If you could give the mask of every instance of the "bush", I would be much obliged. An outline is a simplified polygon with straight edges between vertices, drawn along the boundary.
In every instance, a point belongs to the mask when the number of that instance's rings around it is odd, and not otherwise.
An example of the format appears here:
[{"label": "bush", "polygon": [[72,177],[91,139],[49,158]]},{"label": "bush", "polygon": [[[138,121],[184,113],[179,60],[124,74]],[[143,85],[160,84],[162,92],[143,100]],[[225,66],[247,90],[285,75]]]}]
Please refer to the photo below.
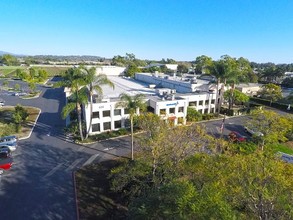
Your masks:
[{"label": "bush", "polygon": [[19,125],[27,120],[27,119],[29,115],[26,109],[20,105],[16,105],[18,106],[15,106],[15,110],[12,116],[13,120],[15,124]]},{"label": "bush", "polygon": [[209,120],[215,118],[215,114],[211,113],[207,114],[202,115],[202,119],[205,120]]},{"label": "bush", "polygon": [[14,124],[10,123],[11,124],[6,124],[0,123],[0,136],[7,136],[12,135],[15,131],[15,129]]},{"label": "bush", "polygon": [[202,114],[193,108],[189,107],[187,109],[187,118],[186,116],[187,121],[192,122],[194,122],[202,120]]},{"label": "bush", "polygon": [[128,134],[128,133],[127,129],[123,128],[120,128],[118,131],[119,135],[124,135]]}]

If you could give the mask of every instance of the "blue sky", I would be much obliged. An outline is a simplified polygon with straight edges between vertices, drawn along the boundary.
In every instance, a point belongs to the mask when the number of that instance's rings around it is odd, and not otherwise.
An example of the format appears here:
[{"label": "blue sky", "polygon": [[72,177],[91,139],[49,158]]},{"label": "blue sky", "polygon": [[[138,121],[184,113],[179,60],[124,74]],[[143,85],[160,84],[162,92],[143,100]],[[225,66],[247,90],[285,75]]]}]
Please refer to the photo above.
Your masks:
[{"label": "blue sky", "polygon": [[94,55],[109,58],[131,52],[141,59],[154,59],[158,60],[170,58],[180,61],[193,61],[197,56],[204,55],[210,56],[215,60],[226,54],[237,58],[241,56],[256,62],[293,63],[293,0],[288,0],[9,0],[0,2],[0,50],[18,54],[37,55]]}]

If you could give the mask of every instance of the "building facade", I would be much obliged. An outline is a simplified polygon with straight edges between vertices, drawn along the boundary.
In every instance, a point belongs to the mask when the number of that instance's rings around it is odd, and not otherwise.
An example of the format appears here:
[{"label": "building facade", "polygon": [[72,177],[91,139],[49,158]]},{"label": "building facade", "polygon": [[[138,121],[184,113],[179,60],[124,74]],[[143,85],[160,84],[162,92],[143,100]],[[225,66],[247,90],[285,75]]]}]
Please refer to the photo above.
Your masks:
[{"label": "building facade", "polygon": [[[174,80],[172,85],[172,79],[168,78],[169,79],[163,78],[166,82],[164,85],[169,87],[158,88],[162,85],[162,80],[158,81],[152,81],[150,77],[140,77],[136,75],[136,80],[123,77],[113,76],[107,76],[113,83],[114,81],[116,91],[106,90],[104,97],[94,98],[95,102],[93,104],[92,125],[90,129],[90,135],[92,135],[107,131],[116,130],[123,128],[129,127],[129,115],[128,110],[120,107],[115,107],[120,100],[118,96],[123,92],[133,95],[140,93],[144,93],[145,97],[145,101],[148,107],[148,111],[160,116],[163,120],[167,120],[171,122],[175,125],[186,123],[187,109],[189,107],[193,108],[203,114],[212,113],[216,113],[217,100],[218,98],[217,93],[214,89],[216,85],[211,85],[207,82],[197,85],[197,87],[202,89],[191,92],[192,86],[188,87],[190,88],[189,92],[184,92],[184,85],[186,85],[186,81]],[[90,105],[88,105],[83,107],[83,114],[87,129],[90,125]],[[138,75],[147,76],[152,76],[149,74],[143,74],[139,73]],[[178,93],[175,88],[179,89],[181,93]],[[137,114],[141,113],[137,109]],[[191,83],[187,83],[189,86]],[[115,94],[114,96],[110,94]]]}]

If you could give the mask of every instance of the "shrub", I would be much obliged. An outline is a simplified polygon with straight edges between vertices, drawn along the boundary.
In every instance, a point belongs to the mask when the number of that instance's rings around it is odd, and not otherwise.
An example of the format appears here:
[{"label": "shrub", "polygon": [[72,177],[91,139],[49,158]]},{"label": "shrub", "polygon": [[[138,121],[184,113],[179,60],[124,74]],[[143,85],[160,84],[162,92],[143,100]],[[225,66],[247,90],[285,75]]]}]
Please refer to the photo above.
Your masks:
[{"label": "shrub", "polygon": [[187,110],[187,118],[186,116],[187,121],[193,122],[202,120],[202,114],[193,108],[188,107]]}]

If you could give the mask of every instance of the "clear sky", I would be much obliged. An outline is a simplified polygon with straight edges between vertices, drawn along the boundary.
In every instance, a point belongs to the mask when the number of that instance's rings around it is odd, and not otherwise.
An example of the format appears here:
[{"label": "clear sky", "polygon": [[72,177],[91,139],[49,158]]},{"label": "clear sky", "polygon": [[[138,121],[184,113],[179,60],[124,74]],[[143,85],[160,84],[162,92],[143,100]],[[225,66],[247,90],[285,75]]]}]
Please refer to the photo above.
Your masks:
[{"label": "clear sky", "polygon": [[215,60],[226,54],[236,58],[243,57],[256,62],[293,63],[293,0],[1,0],[0,5],[0,50],[18,54],[35,55],[95,55],[108,58],[118,55],[123,56],[127,53],[133,53],[138,59],[154,59],[158,60],[170,58],[180,61],[193,61],[197,56],[204,55],[210,56]]}]

